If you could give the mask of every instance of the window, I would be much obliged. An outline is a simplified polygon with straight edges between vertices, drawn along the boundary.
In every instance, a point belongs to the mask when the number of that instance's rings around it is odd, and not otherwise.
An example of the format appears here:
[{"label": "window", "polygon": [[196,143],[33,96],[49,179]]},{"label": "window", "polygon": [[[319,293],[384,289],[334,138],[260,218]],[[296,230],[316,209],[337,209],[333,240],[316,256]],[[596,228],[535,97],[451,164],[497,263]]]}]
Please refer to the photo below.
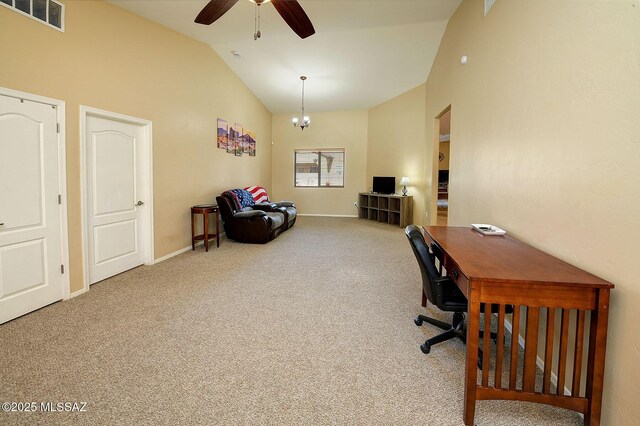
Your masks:
[{"label": "window", "polygon": [[28,14],[30,14],[30,1],[28,0],[14,0],[15,6],[17,9]]},{"label": "window", "polygon": [[50,24],[58,28],[63,29],[63,6],[51,0],[48,1],[49,12],[48,19]]},{"label": "window", "polygon": [[47,2],[47,0],[32,0],[33,2],[33,8],[32,12],[33,16],[41,20],[46,22]]},{"label": "window", "polygon": [[328,149],[326,150],[295,150],[295,187],[344,187],[344,149]]},{"label": "window", "polygon": [[0,5],[7,7],[22,14],[30,17],[46,25],[64,32],[64,5],[55,0],[0,0]]}]

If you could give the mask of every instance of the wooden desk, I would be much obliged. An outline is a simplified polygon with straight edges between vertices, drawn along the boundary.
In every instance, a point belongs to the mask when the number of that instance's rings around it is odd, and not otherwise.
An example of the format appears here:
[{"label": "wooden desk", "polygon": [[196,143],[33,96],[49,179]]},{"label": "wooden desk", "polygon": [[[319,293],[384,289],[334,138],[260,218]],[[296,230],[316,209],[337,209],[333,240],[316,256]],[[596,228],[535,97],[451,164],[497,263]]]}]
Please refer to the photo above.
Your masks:
[{"label": "wooden desk", "polygon": [[[468,298],[468,318],[466,346],[464,424],[473,426],[476,400],[518,400],[548,404],[584,413],[585,425],[600,425],[610,291],[614,285],[509,236],[485,236],[468,227],[425,226],[425,239],[436,244],[440,250],[435,250],[448,273]],[[477,369],[481,303],[499,304],[497,343],[494,353],[490,352],[490,339],[483,339],[484,367],[479,378]],[[510,353],[506,353],[504,343],[505,305],[514,305],[512,340]],[[522,372],[518,368],[518,330],[524,328],[525,345]],[[536,382],[536,361],[539,350],[544,364],[542,379]],[[494,357],[496,366],[490,378],[489,353]],[[552,373],[557,377],[557,391],[551,387]],[[489,330],[491,315],[485,315],[484,328]],[[582,367],[586,357],[586,376],[583,380]],[[582,349],[588,339],[588,352]],[[540,325],[546,323],[542,331],[539,337]],[[574,351],[572,356],[567,356],[570,348]],[[520,325],[520,312],[525,318]],[[551,372],[554,361],[558,367]]]}]

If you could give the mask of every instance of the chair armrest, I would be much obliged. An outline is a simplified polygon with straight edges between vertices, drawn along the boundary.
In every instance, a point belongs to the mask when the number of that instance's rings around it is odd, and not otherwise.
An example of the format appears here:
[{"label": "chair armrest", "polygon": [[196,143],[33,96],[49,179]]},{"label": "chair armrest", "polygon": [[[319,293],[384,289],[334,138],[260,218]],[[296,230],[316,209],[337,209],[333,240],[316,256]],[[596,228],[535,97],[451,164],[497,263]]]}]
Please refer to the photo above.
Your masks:
[{"label": "chair armrest", "polygon": [[447,303],[466,303],[466,298],[462,292],[461,292],[452,278],[448,276],[433,278],[433,282],[435,286],[435,297],[437,302],[436,305],[443,305]]},{"label": "chair armrest", "polygon": [[279,207],[274,203],[257,203],[259,204],[254,204],[252,207],[253,209],[259,211],[270,212],[277,211],[277,207]]},{"label": "chair armrest", "polygon": [[294,203],[291,201],[278,201],[280,202],[272,203],[279,207],[295,207]]},{"label": "chair armrest", "polygon": [[246,218],[250,218],[260,216],[264,216],[267,214],[263,211],[257,210],[252,210],[248,211],[244,211],[235,213],[233,216],[234,219]]}]

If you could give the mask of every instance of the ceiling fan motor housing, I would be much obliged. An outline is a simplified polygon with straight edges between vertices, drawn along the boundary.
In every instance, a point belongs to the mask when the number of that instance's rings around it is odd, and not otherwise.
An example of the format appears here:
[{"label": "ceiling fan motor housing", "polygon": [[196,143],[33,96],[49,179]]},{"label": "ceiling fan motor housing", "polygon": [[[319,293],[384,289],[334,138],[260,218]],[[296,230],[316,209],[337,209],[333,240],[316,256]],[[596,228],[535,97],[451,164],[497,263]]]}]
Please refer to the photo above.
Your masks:
[{"label": "ceiling fan motor housing", "polygon": [[[276,10],[292,30],[302,39],[306,38],[314,34],[315,30],[309,18],[300,5],[297,0],[249,0],[256,4],[256,11],[258,15],[256,19],[257,27],[259,28],[259,6],[265,3],[272,3]],[[230,8],[236,4],[239,0],[210,0],[204,8],[200,12],[194,21],[200,24],[209,25],[224,15]],[[260,38],[261,35],[256,27],[254,35],[254,39]]]}]

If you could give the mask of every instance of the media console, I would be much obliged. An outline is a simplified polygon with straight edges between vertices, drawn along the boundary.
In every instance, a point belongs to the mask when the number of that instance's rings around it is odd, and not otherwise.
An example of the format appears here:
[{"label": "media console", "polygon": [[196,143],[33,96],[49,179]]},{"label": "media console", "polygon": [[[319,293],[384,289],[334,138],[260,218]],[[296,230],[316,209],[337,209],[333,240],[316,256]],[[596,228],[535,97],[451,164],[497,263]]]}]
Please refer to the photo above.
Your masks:
[{"label": "media console", "polygon": [[366,219],[399,226],[405,227],[412,222],[412,196],[402,196],[386,194],[380,194],[365,192],[359,193],[359,203],[358,207],[359,213],[359,218]]}]

